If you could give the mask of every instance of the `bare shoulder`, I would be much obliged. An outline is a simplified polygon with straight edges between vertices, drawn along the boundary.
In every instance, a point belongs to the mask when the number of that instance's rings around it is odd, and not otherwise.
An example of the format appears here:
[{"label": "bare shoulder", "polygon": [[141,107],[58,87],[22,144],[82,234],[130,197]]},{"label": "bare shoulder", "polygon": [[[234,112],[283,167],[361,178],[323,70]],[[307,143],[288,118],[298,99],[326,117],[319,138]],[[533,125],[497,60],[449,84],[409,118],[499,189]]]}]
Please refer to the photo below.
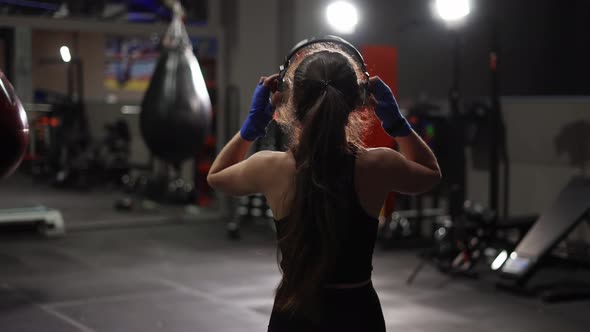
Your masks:
[{"label": "bare shoulder", "polygon": [[378,148],[368,150],[361,156],[359,156],[361,165],[356,166],[366,184],[369,183],[376,188],[380,188],[384,189],[388,192],[393,191],[409,194],[417,194],[425,192],[433,188],[440,180],[440,172],[437,170],[430,169],[414,161],[406,159],[402,154],[392,149],[386,148]]},{"label": "bare shoulder", "polygon": [[357,164],[357,169],[364,170],[377,170],[386,167],[390,167],[392,162],[394,163],[403,157],[396,151],[392,149],[384,147],[380,147],[376,148],[372,148],[363,150],[359,152]]},{"label": "bare shoulder", "polygon": [[392,149],[384,147],[365,149],[358,154],[356,167],[357,177],[361,191],[368,191],[373,192],[378,196],[390,191],[396,187],[391,183],[404,174],[403,170],[403,161],[404,157],[396,151]]},{"label": "bare shoulder", "polygon": [[258,163],[272,163],[273,165],[288,164],[294,161],[292,154],[287,152],[265,150],[254,153],[247,159],[251,159]]},{"label": "bare shoulder", "polygon": [[291,194],[290,189],[292,189],[292,181],[295,175],[295,160],[293,156],[290,152],[262,151],[251,156],[249,159],[253,158],[256,164],[254,167],[256,168],[255,176],[259,179],[261,192],[266,196],[267,202],[275,215],[280,216],[287,215],[288,207],[284,205],[285,201],[284,197]]},{"label": "bare shoulder", "polygon": [[294,173],[295,169],[295,161],[292,154],[288,152],[270,151],[266,150],[264,151],[260,151],[252,155],[249,160],[258,171],[260,171],[260,175],[261,175],[267,178],[272,178],[281,175],[283,176]]}]

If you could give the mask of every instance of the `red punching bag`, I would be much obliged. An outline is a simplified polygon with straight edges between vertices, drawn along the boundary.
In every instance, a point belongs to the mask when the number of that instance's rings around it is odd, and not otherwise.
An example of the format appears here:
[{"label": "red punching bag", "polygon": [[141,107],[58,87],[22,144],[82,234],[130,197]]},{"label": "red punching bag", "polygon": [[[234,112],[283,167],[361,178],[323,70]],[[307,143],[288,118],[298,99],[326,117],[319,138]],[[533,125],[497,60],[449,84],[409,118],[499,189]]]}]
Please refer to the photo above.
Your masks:
[{"label": "red punching bag", "polygon": [[19,165],[25,153],[29,137],[29,131],[26,113],[10,82],[6,78],[0,70],[0,179],[10,175]]}]

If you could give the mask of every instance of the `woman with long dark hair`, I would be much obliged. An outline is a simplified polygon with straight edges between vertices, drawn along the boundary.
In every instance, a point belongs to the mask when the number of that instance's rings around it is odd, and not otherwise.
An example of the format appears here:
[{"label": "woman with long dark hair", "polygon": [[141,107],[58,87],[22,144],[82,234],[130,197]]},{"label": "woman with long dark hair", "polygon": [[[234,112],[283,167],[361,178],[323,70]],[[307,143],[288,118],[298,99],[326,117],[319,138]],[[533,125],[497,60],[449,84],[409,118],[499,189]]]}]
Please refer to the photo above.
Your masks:
[{"label": "woman with long dark hair", "polygon": [[[413,194],[427,191],[439,182],[441,175],[435,156],[402,116],[391,90],[378,77],[364,78],[359,65],[347,51],[336,44],[328,43],[305,48],[295,55],[291,65],[278,83],[279,76],[262,77],[255,91],[250,112],[242,128],[220,152],[210,170],[208,181],[213,188],[236,196],[263,193],[275,217],[282,279],[277,289],[269,327],[272,332],[297,331],[386,331],[379,299],[371,283],[372,257],[377,231],[379,210],[387,193],[393,191]],[[277,113],[276,120],[291,139],[287,152],[261,151],[244,160],[252,141],[264,135],[265,126],[272,120],[273,108]],[[401,153],[388,148],[364,149],[361,142],[367,112],[375,112],[387,133],[396,138]]]}]

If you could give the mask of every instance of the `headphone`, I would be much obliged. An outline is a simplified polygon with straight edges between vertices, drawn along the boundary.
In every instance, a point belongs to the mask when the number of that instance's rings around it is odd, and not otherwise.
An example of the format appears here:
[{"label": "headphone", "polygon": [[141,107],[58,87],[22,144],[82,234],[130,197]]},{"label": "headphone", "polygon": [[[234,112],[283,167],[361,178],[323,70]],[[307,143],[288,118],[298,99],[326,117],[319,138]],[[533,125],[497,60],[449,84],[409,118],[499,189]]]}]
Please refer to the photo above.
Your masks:
[{"label": "headphone", "polygon": [[[278,90],[281,91],[284,86],[284,78],[294,56],[300,50],[313,44],[328,42],[337,44],[343,46],[348,52],[357,62],[361,67],[361,69],[368,82],[369,76],[364,59],[359,50],[350,43],[342,38],[332,35],[328,35],[321,37],[315,37],[302,40],[294,46],[286,57],[284,63],[279,67]],[[363,100],[369,95],[368,90],[368,85],[364,83],[362,87],[363,95]]]}]

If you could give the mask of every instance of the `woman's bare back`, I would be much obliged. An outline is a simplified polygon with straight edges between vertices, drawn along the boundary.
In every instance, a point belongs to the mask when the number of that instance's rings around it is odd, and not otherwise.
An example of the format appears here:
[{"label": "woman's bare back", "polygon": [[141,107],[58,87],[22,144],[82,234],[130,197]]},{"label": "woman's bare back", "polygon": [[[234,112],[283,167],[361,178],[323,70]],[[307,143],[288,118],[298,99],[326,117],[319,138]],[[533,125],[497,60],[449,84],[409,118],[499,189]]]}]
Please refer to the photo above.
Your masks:
[{"label": "woman's bare back", "polygon": [[[276,219],[281,219],[289,215],[291,201],[295,192],[294,184],[295,170],[295,162],[293,154],[288,151],[286,152],[273,152],[271,158],[275,160],[271,164],[275,166],[272,170],[259,170],[262,172],[271,172],[272,185],[266,194],[267,201]],[[370,150],[365,150],[360,152],[356,160],[355,167],[355,186],[360,205],[371,216],[378,217],[381,208],[386,194],[388,190],[378,184],[380,180],[375,178],[371,165],[373,161]]]}]

